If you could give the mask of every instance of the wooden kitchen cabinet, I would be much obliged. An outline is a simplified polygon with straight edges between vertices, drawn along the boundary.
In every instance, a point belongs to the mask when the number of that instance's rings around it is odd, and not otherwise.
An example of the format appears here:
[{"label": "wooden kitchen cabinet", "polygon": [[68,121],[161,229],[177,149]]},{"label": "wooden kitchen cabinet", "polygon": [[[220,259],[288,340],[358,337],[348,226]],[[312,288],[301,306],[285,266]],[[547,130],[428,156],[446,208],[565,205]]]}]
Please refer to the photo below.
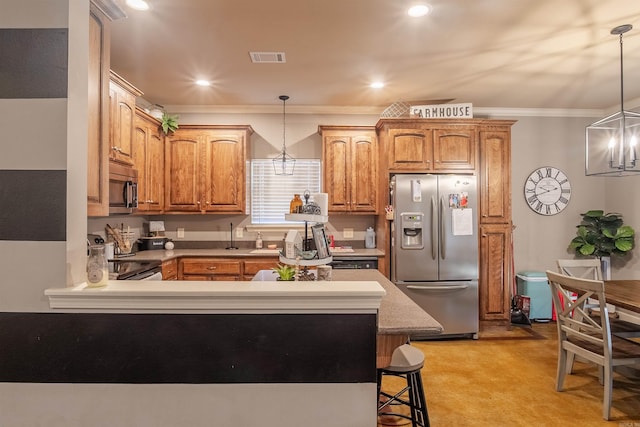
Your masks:
[{"label": "wooden kitchen cabinet", "polygon": [[162,280],[178,280],[178,261],[174,257],[174,259],[163,261],[161,266],[162,276]]},{"label": "wooden kitchen cabinet", "polygon": [[389,172],[428,172],[441,173],[450,172],[454,173],[459,172],[467,173],[476,171],[477,145],[477,127],[473,124],[463,124],[450,121],[417,119],[381,119],[376,126],[382,142],[383,149],[386,154],[386,164]]},{"label": "wooden kitchen cabinet", "polygon": [[322,136],[323,144],[323,164],[324,192],[328,193],[328,211],[344,213],[377,213],[378,146],[375,128],[368,126],[319,126],[319,132]]},{"label": "wooden kitchen cabinet", "polygon": [[211,125],[207,126],[185,125],[165,138],[165,212],[244,213],[246,208],[246,187],[245,183],[246,169],[245,165],[248,154],[248,143],[253,130],[250,126],[227,126]]},{"label": "wooden kitchen cabinet", "polygon": [[267,257],[263,258],[245,258],[243,262],[243,280],[250,281],[261,270],[270,270],[278,265],[279,261],[278,257],[272,257],[268,258]]},{"label": "wooden kitchen cabinet", "polygon": [[140,91],[125,80],[111,69],[110,76],[109,94],[110,104],[110,141],[111,147],[110,160],[129,165],[133,165],[132,153],[136,97],[142,95]]},{"label": "wooden kitchen cabinet", "polygon": [[89,28],[88,98],[88,133],[87,148],[88,154],[87,163],[88,167],[87,186],[87,216],[107,216],[109,212],[108,169],[109,147],[109,89],[108,85],[110,65],[110,31],[111,19],[99,8],[97,8],[92,1],[90,5]]},{"label": "wooden kitchen cabinet", "polygon": [[160,121],[138,108],[136,108],[133,144],[131,153],[134,167],[138,172],[138,206],[137,213],[161,213],[164,208],[164,136],[160,128]]},{"label": "wooden kitchen cabinet", "polygon": [[479,173],[480,179],[480,222],[486,224],[492,223],[511,224],[511,159],[510,126],[480,128],[480,169]]},{"label": "wooden kitchen cabinet", "polygon": [[510,309],[511,289],[513,281],[511,265],[512,251],[511,247],[512,225],[511,200],[511,149],[510,134],[513,121],[486,121],[479,126],[479,197],[480,251],[479,255],[480,269],[479,291],[480,299],[480,320],[510,321]]},{"label": "wooden kitchen cabinet", "polygon": [[[466,119],[456,120],[400,118],[383,118],[376,124],[382,156],[380,160],[381,176],[379,184],[381,189],[388,185],[388,178],[395,173],[457,173],[478,175],[479,270],[480,320],[509,321],[512,276],[511,269],[511,235],[512,231],[511,208],[511,126],[516,122],[509,120]],[[387,245],[390,227],[387,220],[381,216],[376,221],[379,245]],[[386,194],[381,194],[380,203],[388,203]],[[389,256],[382,265],[389,267]]]},{"label": "wooden kitchen cabinet", "polygon": [[438,172],[443,171],[475,171],[477,143],[476,142],[476,129],[472,126],[457,126],[449,128],[438,128],[433,130],[434,137],[433,150],[433,169]]},{"label": "wooden kitchen cabinet", "polygon": [[237,281],[242,279],[242,261],[233,259],[215,258],[191,258],[187,257],[180,259],[179,263],[178,274],[179,280],[201,280],[224,281]]},{"label": "wooden kitchen cabinet", "polygon": [[389,171],[428,171],[432,169],[433,157],[433,143],[432,132],[428,130],[414,129],[389,129],[385,135],[388,142],[388,147]]},{"label": "wooden kitchen cabinet", "polygon": [[511,225],[502,225],[490,224],[488,225],[480,225],[479,229],[480,237],[480,251],[479,255],[480,263],[479,270],[480,274],[479,282],[480,320],[509,320],[510,316],[511,282],[511,237],[512,229]]}]

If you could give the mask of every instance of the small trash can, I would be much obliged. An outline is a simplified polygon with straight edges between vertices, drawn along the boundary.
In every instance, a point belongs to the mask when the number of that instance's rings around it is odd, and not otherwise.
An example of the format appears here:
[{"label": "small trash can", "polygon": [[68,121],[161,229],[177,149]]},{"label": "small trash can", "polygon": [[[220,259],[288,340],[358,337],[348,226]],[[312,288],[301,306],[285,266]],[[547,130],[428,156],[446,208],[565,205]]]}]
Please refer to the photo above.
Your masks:
[{"label": "small trash can", "polygon": [[552,299],[551,290],[545,272],[535,271],[523,271],[516,274],[517,282],[517,290],[519,295],[525,295],[530,297],[530,311],[529,320],[548,321],[552,319]]}]

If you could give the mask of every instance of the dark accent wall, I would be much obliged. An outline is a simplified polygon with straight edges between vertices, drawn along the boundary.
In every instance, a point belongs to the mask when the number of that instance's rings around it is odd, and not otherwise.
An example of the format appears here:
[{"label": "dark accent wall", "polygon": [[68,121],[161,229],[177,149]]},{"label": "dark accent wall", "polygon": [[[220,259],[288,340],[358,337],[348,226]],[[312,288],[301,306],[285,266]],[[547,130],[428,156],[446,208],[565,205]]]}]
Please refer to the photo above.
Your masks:
[{"label": "dark accent wall", "polygon": [[[68,77],[68,28],[5,28],[0,30],[0,99],[32,99],[61,98],[67,98]],[[7,164],[0,171],[0,240],[23,241],[66,241],[66,195],[67,179],[65,170],[59,170],[59,165],[51,165],[51,170],[7,170]],[[21,146],[33,147],[32,141],[24,145],[18,138],[4,143],[11,144],[13,155],[22,155],[25,160],[32,154],[28,152],[19,153]],[[16,103],[15,109],[23,109],[24,123],[37,124],[37,118],[31,117],[30,104]],[[61,150],[66,150],[67,146],[66,140],[41,140],[40,144],[57,146]],[[65,103],[61,105],[53,108],[66,108]],[[9,100],[6,108],[11,108]]]},{"label": "dark accent wall", "polygon": [[83,383],[374,383],[376,379],[376,344],[377,322],[375,314],[216,314],[128,314],[48,313],[0,313],[0,382]]},{"label": "dark accent wall", "polygon": [[67,98],[68,50],[68,29],[0,29],[0,98]]},{"label": "dark accent wall", "polygon": [[49,241],[66,241],[66,170],[0,170],[0,226],[0,240]]}]

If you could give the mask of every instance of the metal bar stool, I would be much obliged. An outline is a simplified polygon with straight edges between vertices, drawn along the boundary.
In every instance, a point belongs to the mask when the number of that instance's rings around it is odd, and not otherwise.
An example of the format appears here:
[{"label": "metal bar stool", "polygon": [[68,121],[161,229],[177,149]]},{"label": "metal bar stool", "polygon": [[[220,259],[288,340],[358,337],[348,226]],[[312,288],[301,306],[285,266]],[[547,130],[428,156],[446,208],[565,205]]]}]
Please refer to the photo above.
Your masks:
[{"label": "metal bar stool", "polygon": [[[404,344],[396,348],[392,355],[390,365],[384,368],[378,369],[377,374],[378,404],[378,414],[382,416],[393,416],[411,420],[412,427],[428,427],[430,426],[421,375],[421,369],[424,364],[424,354],[418,349],[408,344]],[[406,386],[395,394],[391,394],[381,390],[382,379],[384,375],[390,375],[406,379]],[[410,415],[406,415],[398,412],[382,412],[380,411],[390,405],[403,405],[409,408]],[[401,396],[408,391],[408,400]]]}]

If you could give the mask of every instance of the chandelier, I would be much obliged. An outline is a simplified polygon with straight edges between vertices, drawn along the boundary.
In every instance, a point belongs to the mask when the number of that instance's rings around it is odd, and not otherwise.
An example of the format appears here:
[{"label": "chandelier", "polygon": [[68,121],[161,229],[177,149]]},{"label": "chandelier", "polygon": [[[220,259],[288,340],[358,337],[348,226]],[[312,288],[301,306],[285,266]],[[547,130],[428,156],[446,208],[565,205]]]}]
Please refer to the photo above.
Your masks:
[{"label": "chandelier", "polygon": [[276,175],[293,175],[295,166],[295,159],[289,155],[286,151],[286,120],[285,122],[286,114],[286,102],[290,97],[286,95],[282,95],[278,97],[283,103],[283,113],[282,117],[283,129],[283,138],[282,149],[280,153],[273,160],[274,171]]},{"label": "chandelier", "polygon": [[608,176],[622,176],[635,174],[640,172],[637,156],[637,142],[640,137],[640,113],[624,110],[623,49],[623,34],[632,29],[632,25],[626,24],[612,28],[611,34],[619,35],[620,45],[620,111],[602,119],[586,127],[586,159],[585,167],[587,176],[593,175]]}]

